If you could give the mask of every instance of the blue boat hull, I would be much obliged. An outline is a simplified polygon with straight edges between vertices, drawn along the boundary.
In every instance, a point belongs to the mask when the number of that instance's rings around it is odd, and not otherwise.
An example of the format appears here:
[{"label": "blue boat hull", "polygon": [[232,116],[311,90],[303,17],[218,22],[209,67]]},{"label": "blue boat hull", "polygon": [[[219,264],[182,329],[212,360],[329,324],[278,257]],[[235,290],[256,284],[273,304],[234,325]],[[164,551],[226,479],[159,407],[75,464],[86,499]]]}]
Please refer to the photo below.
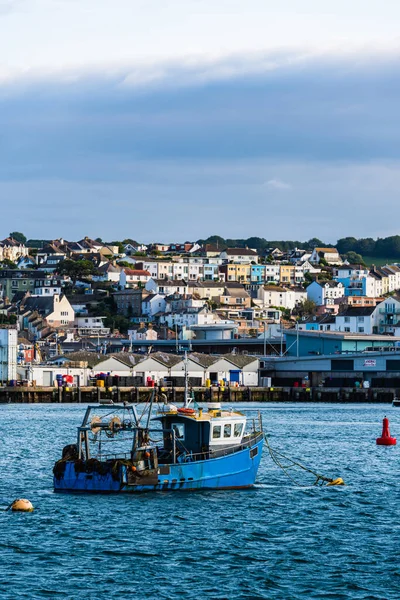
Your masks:
[{"label": "blue boat hull", "polygon": [[126,465],[121,465],[118,479],[113,478],[111,472],[104,475],[95,472],[90,473],[82,472],[76,473],[74,461],[66,461],[64,474],[59,478],[54,477],[54,490],[58,492],[133,493],[151,491],[225,489],[249,488],[254,485],[262,454],[263,436],[259,435],[251,446],[247,447],[226,455],[201,461],[188,462],[179,464],[159,465],[158,469],[157,482],[147,483],[143,476],[143,483],[129,483],[129,476]]}]

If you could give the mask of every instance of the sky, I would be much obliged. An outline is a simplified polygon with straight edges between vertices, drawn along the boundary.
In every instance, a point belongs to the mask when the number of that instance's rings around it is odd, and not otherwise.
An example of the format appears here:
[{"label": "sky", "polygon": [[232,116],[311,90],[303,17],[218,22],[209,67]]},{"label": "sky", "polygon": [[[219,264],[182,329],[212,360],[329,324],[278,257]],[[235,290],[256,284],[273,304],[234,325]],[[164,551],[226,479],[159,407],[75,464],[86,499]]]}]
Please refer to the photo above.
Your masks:
[{"label": "sky", "polygon": [[400,3],[393,0],[335,0],[246,0],[4,0],[0,0],[0,238],[17,229],[32,238],[99,236],[106,240],[131,238],[146,242],[194,240],[216,234],[226,237],[306,240],[314,236],[331,243],[344,236],[379,237],[398,234],[396,219],[400,185],[400,123],[398,116],[400,93]]}]

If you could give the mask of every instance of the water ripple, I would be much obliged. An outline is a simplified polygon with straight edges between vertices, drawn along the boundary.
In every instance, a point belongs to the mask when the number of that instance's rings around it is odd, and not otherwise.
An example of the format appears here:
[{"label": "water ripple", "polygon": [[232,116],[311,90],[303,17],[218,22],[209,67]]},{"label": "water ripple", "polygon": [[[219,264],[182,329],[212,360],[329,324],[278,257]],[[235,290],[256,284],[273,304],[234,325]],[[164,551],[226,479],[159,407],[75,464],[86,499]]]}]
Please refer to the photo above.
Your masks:
[{"label": "water ripple", "polygon": [[356,600],[396,600],[400,597],[399,540],[400,522],[400,495],[397,472],[400,448],[378,448],[375,444],[385,412],[389,413],[393,433],[400,438],[400,411],[377,405],[280,405],[247,405],[242,408],[252,416],[260,409],[273,446],[330,476],[343,476],[349,484],[346,488],[296,488],[264,454],[257,485],[252,491],[197,492],[192,494],[166,492],[127,497],[58,495],[52,493],[52,466],[62,447],[73,440],[76,426],[82,416],[82,407],[65,405],[0,405],[3,433],[0,440],[0,505],[4,508],[16,497],[28,497],[38,509],[32,514],[14,514],[0,511],[0,600],[44,599],[93,600],[110,598],[156,600],[205,598],[211,600],[295,600],[299,599]]}]

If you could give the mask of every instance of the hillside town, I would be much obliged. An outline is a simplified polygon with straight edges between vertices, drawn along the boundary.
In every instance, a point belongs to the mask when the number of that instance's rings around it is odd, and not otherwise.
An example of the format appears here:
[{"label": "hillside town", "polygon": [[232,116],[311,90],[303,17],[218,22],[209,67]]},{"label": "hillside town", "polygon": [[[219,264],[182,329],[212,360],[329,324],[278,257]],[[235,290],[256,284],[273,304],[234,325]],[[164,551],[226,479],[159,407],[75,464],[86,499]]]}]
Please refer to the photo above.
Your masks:
[{"label": "hillside town", "polygon": [[[76,241],[57,239],[29,246],[24,236],[16,232],[0,242],[0,325],[16,328],[18,337],[17,360],[20,378],[39,382],[44,385],[53,383],[55,375],[51,370],[34,370],[36,365],[85,365],[84,382],[102,371],[124,377],[140,377],[143,384],[150,378],[181,379],[182,352],[189,349],[194,372],[189,375],[197,382],[226,380],[245,385],[256,385],[259,381],[260,365],[254,357],[302,354],[302,340],[313,333],[335,336],[380,336],[379,347],[395,344],[400,335],[400,266],[396,264],[366,267],[365,263],[353,264],[334,247],[280,248],[221,247],[219,243],[196,242],[140,244],[132,240],[108,243],[87,237]],[[319,352],[315,341],[306,354]],[[295,349],[289,341],[295,334]],[[374,346],[369,340],[366,347]]]}]

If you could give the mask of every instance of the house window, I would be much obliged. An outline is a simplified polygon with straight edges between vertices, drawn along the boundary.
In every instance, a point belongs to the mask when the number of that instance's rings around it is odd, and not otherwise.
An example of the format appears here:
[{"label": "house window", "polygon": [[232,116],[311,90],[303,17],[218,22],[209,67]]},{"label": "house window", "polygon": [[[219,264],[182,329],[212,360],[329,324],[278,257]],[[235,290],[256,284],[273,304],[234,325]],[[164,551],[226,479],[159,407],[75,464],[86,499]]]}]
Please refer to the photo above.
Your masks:
[{"label": "house window", "polygon": [[358,330],[359,333],[364,333],[364,327],[359,327]]},{"label": "house window", "polygon": [[345,317],[344,320],[345,323],[350,323],[350,317]]},{"label": "house window", "polygon": [[364,318],[365,317],[361,316],[358,318],[359,322],[364,322]]},{"label": "house window", "polygon": [[350,327],[344,327],[344,331],[346,332],[350,332]]}]

